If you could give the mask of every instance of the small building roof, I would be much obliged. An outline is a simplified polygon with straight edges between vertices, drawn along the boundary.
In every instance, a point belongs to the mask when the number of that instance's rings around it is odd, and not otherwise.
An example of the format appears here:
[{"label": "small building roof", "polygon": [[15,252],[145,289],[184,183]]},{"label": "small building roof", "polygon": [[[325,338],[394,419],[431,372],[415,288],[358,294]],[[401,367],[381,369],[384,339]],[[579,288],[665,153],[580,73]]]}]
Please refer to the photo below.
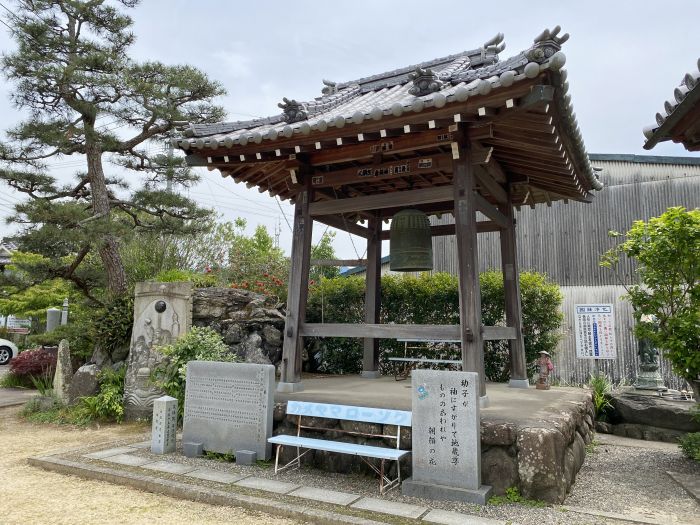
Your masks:
[{"label": "small building roof", "polygon": [[700,151],[700,58],[697,62],[697,69],[686,74],[678,87],[674,89],[673,97],[665,102],[663,111],[656,113],[656,123],[644,128],[643,132],[646,140],[643,148],[650,150],[660,142],[671,140],[677,143],[682,143],[688,151]]},{"label": "small building roof", "polygon": [[[206,166],[272,195],[294,200],[299,188],[294,177],[289,176],[290,161],[305,155],[305,161],[324,176],[313,178],[319,186],[315,199],[338,198],[339,193],[353,196],[451,184],[451,168],[438,157],[449,154],[452,124],[461,122],[478,131],[476,145],[485,164],[492,158],[498,163],[499,183],[512,183],[516,206],[565,199],[590,201],[592,191],[603,188],[588,158],[570,98],[562,45],[570,37],[557,27],[538,34],[531,47],[503,61],[499,56],[506,46],[501,33],[478,48],[347,82],[323,81],[322,95],[306,102],[285,98],[279,105],[281,113],[265,118],[244,121],[189,125],[172,144],[188,153],[189,165]],[[422,133],[431,144],[416,140],[414,147],[399,148],[400,135]],[[400,169],[385,165],[387,159],[407,162]],[[388,152],[381,143],[397,136]],[[391,185],[383,181],[385,173],[392,179]]]}]

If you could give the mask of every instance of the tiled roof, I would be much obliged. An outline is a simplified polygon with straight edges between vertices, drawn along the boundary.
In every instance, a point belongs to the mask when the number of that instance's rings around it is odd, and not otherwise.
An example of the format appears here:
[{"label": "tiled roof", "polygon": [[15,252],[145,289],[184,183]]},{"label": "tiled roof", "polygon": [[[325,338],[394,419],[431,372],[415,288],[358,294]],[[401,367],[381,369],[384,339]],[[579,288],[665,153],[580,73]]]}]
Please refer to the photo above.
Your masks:
[{"label": "tiled roof", "polygon": [[344,83],[324,81],[323,95],[305,103],[285,98],[279,105],[283,112],[269,118],[227,123],[192,125],[185,130],[182,137],[173,139],[174,146],[187,150],[210,150],[285,138],[325,131],[333,127],[339,128],[372,120],[376,121],[434,108],[441,108],[452,103],[462,103],[472,97],[486,96],[499,89],[538,77],[542,72],[551,72],[555,87],[555,99],[561,110],[559,123],[570,139],[569,152],[578,173],[583,174],[589,188],[597,190],[603,188],[589,162],[571,103],[566,80],[566,71],[562,70],[566,59],[560,47],[568,38],[568,34],[561,35],[559,25],[552,30],[546,30],[536,37],[531,47],[503,61],[499,60],[499,54],[505,47],[503,34],[499,34],[479,48]]},{"label": "tiled roof", "polygon": [[675,88],[672,98],[664,102],[664,109],[656,114],[656,123],[644,128],[643,132],[646,139],[644,149],[651,149],[659,142],[670,140],[677,142],[682,142],[689,151],[700,151],[700,58],[697,63],[697,70],[689,72],[683,78],[679,86]]}]

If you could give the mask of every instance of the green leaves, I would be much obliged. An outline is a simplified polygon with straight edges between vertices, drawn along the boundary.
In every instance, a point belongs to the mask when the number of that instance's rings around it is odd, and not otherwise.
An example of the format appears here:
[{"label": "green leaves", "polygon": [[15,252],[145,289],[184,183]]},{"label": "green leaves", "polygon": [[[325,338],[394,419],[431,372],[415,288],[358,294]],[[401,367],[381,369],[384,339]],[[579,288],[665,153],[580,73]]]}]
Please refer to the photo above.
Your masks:
[{"label": "green leaves", "polygon": [[690,381],[700,377],[700,209],[689,211],[682,207],[672,207],[659,217],[651,218],[648,222],[636,221],[625,235],[623,242],[603,255],[601,265],[614,270],[624,257],[631,259],[636,263],[639,284],[628,287],[626,296],[633,306],[636,316],[654,316],[656,323],[637,323],[635,330],[637,337],[649,339],[657,347],[662,349],[670,360],[676,373]]}]

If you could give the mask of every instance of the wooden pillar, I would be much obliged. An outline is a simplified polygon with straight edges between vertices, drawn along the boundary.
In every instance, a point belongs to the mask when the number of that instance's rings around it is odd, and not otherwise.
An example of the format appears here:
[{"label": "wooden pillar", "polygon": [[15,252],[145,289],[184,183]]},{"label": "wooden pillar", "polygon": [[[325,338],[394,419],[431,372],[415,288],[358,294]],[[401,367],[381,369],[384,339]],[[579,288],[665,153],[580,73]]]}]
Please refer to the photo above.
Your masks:
[{"label": "wooden pillar", "polygon": [[516,329],[516,338],[509,340],[510,370],[510,379],[509,386],[515,388],[528,388],[527,366],[522,328],[522,311],[519,278],[519,270],[517,258],[517,245],[516,241],[514,211],[512,203],[512,194],[509,188],[507,203],[499,206],[500,211],[508,218],[509,227],[500,230],[500,238],[502,269],[504,281],[506,324]]},{"label": "wooden pillar", "polygon": [[284,332],[281,381],[278,385],[278,391],[289,392],[302,391],[301,376],[303,345],[303,338],[299,335],[301,323],[305,322],[305,317],[308,292],[308,282],[313,220],[309,213],[309,205],[312,198],[312,190],[308,187],[297,195],[295,203],[293,237],[288,289],[287,311]]},{"label": "wooden pillar", "polygon": [[[378,218],[368,219],[369,236],[367,240],[367,260],[365,306],[365,323],[372,324],[379,324],[379,318],[381,298],[381,242],[382,221]],[[379,340],[372,337],[367,337],[363,339],[364,348],[362,377],[371,378],[379,378]]]},{"label": "wooden pillar", "polygon": [[478,259],[476,208],[474,192],[474,168],[471,161],[472,154],[468,142],[462,141],[453,145],[453,169],[455,232],[457,248],[459,291],[460,321],[462,344],[462,369],[466,371],[479,373],[480,383],[479,389],[482,406],[487,406],[484,371],[484,351],[483,344]]}]

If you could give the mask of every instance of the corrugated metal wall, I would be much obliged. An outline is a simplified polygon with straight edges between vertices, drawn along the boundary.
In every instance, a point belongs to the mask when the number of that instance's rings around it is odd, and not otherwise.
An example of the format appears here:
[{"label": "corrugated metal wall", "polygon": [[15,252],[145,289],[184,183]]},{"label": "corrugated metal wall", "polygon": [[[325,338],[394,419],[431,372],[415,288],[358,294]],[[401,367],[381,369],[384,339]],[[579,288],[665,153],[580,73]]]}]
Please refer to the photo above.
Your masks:
[{"label": "corrugated metal wall", "polygon": [[[597,366],[616,381],[634,381],[637,368],[637,346],[631,331],[633,321],[630,305],[620,299],[625,291],[615,273],[599,266],[600,255],[616,244],[607,234],[611,230],[626,232],[634,220],[645,220],[661,214],[670,206],[683,206],[689,209],[700,207],[700,161],[688,165],[668,163],[668,158],[661,163],[614,160],[599,160],[592,155],[593,165],[604,169],[601,178],[607,187],[596,193],[592,204],[554,202],[551,207],[539,205],[536,209],[524,208],[516,212],[518,255],[521,270],[532,270],[545,273],[561,285],[565,297],[563,307],[565,318],[564,336],[557,351],[555,375],[567,383],[583,383],[595,369],[595,361],[576,359],[573,317],[574,304],[597,303],[613,303],[615,307],[617,351],[618,358],[614,361],[599,361]],[[454,235],[433,238],[434,271],[456,274],[456,248]],[[500,268],[500,246],[497,233],[479,234],[480,269]],[[672,373],[668,364],[663,362],[661,371],[668,386],[675,388],[683,387],[683,381]],[[625,263],[620,276],[625,283],[633,282],[633,268]],[[446,215],[439,219],[431,218],[433,224],[453,223],[453,216]],[[381,270],[388,273],[388,263]]]}]

